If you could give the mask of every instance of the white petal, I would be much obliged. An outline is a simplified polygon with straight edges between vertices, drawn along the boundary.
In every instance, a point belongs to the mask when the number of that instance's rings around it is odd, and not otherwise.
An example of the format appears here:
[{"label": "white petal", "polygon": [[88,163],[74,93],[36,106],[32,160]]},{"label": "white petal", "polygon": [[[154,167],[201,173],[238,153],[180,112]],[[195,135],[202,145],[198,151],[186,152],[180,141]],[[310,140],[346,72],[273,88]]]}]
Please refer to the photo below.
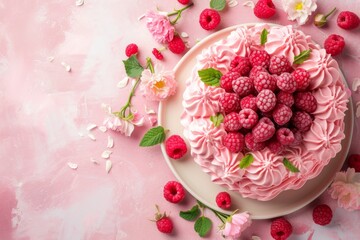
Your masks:
[{"label": "white petal", "polygon": [[96,140],[95,136],[91,133],[89,133],[88,136],[91,140],[96,141]]},{"label": "white petal", "polygon": [[257,236],[253,235],[255,236],[252,236],[251,240],[261,240],[261,238]]},{"label": "white petal", "polygon": [[129,81],[129,79],[130,78],[126,77],[125,78],[118,82],[117,87],[121,89],[122,88],[126,87]]},{"label": "white petal", "polygon": [[101,106],[104,110],[106,113],[111,114],[112,114],[112,107],[111,109],[110,105],[103,103],[102,102]]},{"label": "white petal", "polygon": [[157,123],[157,116],[151,115],[153,116],[148,116],[149,121],[151,126],[155,126]]},{"label": "white petal", "polygon": [[354,78],[352,85],[352,90],[355,92],[359,91],[358,90],[359,85],[360,87],[360,78]]},{"label": "white petal", "polygon": [[182,32],[181,35],[182,38],[188,38],[189,36],[186,32]]},{"label": "white petal", "polygon": [[78,167],[79,166],[75,163],[71,162],[67,162],[67,164],[71,169],[76,170]]},{"label": "white petal", "polygon": [[133,79],[131,83],[132,87],[134,87],[137,80]]},{"label": "white petal", "polygon": [[93,158],[90,158],[90,161],[95,164],[99,164],[99,162]]},{"label": "white petal", "polygon": [[146,114],[150,115],[155,114],[156,114],[155,110],[150,108],[147,106],[145,106],[145,110]]},{"label": "white petal", "polygon": [[108,136],[107,148],[112,148],[114,146],[114,142],[112,137],[110,136]]},{"label": "white petal", "polygon": [[75,2],[76,6],[82,6],[84,4],[85,0],[76,0],[76,4]]},{"label": "white petal", "polygon": [[108,129],[104,126],[99,126],[98,128],[101,132],[105,133],[107,130]]},{"label": "white petal", "polygon": [[109,173],[112,167],[112,162],[110,160],[106,160],[105,169],[107,173]]},{"label": "white petal", "polygon": [[90,123],[91,124],[88,124],[86,129],[88,130],[86,131],[90,131],[97,127],[97,125],[92,123]]},{"label": "white petal", "polygon": [[64,62],[61,62],[61,64],[65,69],[68,73],[69,72],[71,71],[71,66],[68,64]]},{"label": "white petal", "polygon": [[360,101],[356,103],[356,117],[359,118],[360,116]]},{"label": "white petal", "polygon": [[82,137],[85,135],[81,132],[78,132],[79,136]]},{"label": "white petal", "polygon": [[138,21],[139,21],[145,17],[145,14],[142,14],[142,15],[138,17]]},{"label": "white petal", "polygon": [[49,56],[51,57],[48,57],[48,61],[51,62],[53,62],[55,58],[53,56]]},{"label": "white petal", "polygon": [[101,155],[102,158],[107,159],[109,158],[112,153],[113,152],[109,150],[105,150]]},{"label": "white petal", "polygon": [[[247,1],[243,3],[243,6],[249,7],[253,9],[255,6],[254,2],[252,1]],[[236,0],[234,1],[238,2]],[[237,4],[236,2],[236,4],[235,7]]]},{"label": "white petal", "polygon": [[131,136],[132,132],[133,132],[135,127],[133,126],[135,125],[127,121],[125,121],[125,126],[126,124],[125,129],[125,136]]}]

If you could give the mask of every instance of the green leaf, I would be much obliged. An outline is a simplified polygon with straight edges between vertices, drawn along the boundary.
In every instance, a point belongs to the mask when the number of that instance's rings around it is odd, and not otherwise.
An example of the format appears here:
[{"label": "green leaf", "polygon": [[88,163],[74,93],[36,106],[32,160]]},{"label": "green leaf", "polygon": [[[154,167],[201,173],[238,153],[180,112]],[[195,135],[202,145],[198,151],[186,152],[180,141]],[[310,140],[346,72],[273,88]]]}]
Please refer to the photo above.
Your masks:
[{"label": "green leaf", "polygon": [[144,69],[140,64],[137,59],[135,55],[130,56],[127,60],[123,60],[124,65],[125,67],[126,73],[129,77],[133,78],[137,78],[140,77]]},{"label": "green leaf", "polygon": [[222,11],[226,6],[226,0],[211,0],[210,3],[210,7],[213,9],[218,11]]},{"label": "green leaf", "polygon": [[210,230],[211,230],[212,224],[211,220],[208,218],[203,216],[199,218],[198,218],[195,223],[194,226],[194,230],[198,233],[200,237],[205,237]]},{"label": "green leaf", "polygon": [[142,147],[153,146],[162,142],[165,140],[165,136],[166,136],[164,128],[162,126],[158,126],[158,127],[151,128],[148,132],[146,132],[141,141],[139,145]]},{"label": "green leaf", "polygon": [[293,172],[300,172],[300,170],[295,166],[286,158],[284,158],[283,161],[284,166],[290,171]]},{"label": "green leaf", "polygon": [[299,55],[295,56],[294,57],[294,62],[292,63],[297,64],[301,64],[310,57],[311,49],[307,50],[305,50],[300,53]]},{"label": "green leaf", "polygon": [[179,215],[184,219],[190,221],[195,220],[200,214],[200,210],[198,205],[193,206],[190,210],[186,211],[180,211]]},{"label": "green leaf", "polygon": [[215,127],[219,127],[222,122],[223,122],[224,118],[224,116],[220,113],[216,114],[215,116],[211,116],[210,119],[211,123],[212,121]]},{"label": "green leaf", "polygon": [[242,169],[249,167],[253,162],[254,161],[254,157],[250,154],[246,154],[240,161],[239,167]]},{"label": "green leaf", "polygon": [[264,28],[261,34],[261,45],[264,45],[267,41],[267,37],[268,33],[267,29]]},{"label": "green leaf", "polygon": [[213,68],[209,68],[207,69],[200,70],[199,69],[198,74],[202,82],[203,81],[206,85],[213,86],[219,86],[220,84],[220,79],[222,75],[223,74],[219,71]]}]

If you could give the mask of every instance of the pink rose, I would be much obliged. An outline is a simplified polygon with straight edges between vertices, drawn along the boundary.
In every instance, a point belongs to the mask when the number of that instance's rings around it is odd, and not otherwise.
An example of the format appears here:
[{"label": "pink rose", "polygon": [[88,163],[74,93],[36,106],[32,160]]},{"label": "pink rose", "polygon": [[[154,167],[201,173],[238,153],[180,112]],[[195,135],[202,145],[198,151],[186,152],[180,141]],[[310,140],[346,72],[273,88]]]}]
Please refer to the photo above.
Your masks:
[{"label": "pink rose", "polygon": [[173,39],[174,35],[175,29],[171,24],[168,17],[166,15],[156,12],[152,11],[148,11],[145,15],[146,21],[146,26],[157,42],[161,43],[165,43],[169,42]]},{"label": "pink rose", "polygon": [[225,225],[222,231],[222,235],[227,239],[232,240],[239,239],[239,238],[244,230],[251,225],[251,220],[249,215],[246,211],[242,213],[234,214],[232,215],[226,220]]},{"label": "pink rose", "polygon": [[106,128],[120,133],[125,135],[126,136],[131,136],[132,133],[134,129],[134,124],[130,122],[120,118],[114,115],[113,115],[106,118],[103,123]]}]

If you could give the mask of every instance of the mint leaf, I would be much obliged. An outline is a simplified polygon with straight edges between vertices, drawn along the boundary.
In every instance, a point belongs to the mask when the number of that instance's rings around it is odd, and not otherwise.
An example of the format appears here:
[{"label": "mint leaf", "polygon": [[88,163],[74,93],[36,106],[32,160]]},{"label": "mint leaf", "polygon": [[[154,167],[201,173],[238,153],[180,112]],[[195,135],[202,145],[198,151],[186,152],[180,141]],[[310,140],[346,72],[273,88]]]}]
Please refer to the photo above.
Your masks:
[{"label": "mint leaf", "polygon": [[261,45],[264,45],[267,41],[267,37],[268,33],[267,29],[264,28],[261,34],[261,40],[260,38],[261,42]]},{"label": "mint leaf", "polygon": [[218,11],[222,11],[226,6],[226,0],[211,0],[210,3],[210,7],[213,9]]},{"label": "mint leaf", "polygon": [[215,127],[219,127],[222,122],[223,122],[224,118],[224,116],[220,113],[216,114],[215,116],[211,116],[210,119],[211,123],[212,121]]},{"label": "mint leaf", "polygon": [[299,55],[295,56],[294,57],[294,62],[292,63],[297,64],[301,64],[310,57],[311,49],[307,50],[305,50],[300,53]]},{"label": "mint leaf", "polygon": [[203,81],[206,85],[213,86],[219,86],[220,84],[220,79],[222,75],[223,74],[219,71],[213,68],[209,68],[207,69],[200,70],[199,69],[198,74],[202,82]]},{"label": "mint leaf", "polygon": [[164,128],[162,126],[158,126],[158,127],[151,128],[148,132],[146,132],[141,141],[139,145],[140,146],[142,147],[153,146],[162,142],[165,140],[165,136],[166,136]]},{"label": "mint leaf", "polygon": [[203,216],[199,218],[198,218],[195,223],[194,226],[194,230],[198,233],[200,237],[202,237],[206,236],[209,231],[211,230],[212,224],[211,220],[208,218]]},{"label": "mint leaf", "polygon": [[284,158],[283,161],[284,166],[290,171],[293,172],[300,172],[300,170],[295,166],[286,158]]},{"label": "mint leaf", "polygon": [[180,211],[179,215],[184,219],[190,221],[195,220],[200,214],[200,210],[198,205],[193,206],[190,210],[186,211]]},{"label": "mint leaf", "polygon": [[239,167],[242,169],[249,167],[253,162],[254,160],[253,156],[250,154],[246,154],[240,161]]},{"label": "mint leaf", "polygon": [[124,65],[125,67],[126,73],[129,77],[133,78],[137,78],[140,77],[144,69],[140,64],[137,59],[135,55],[130,56],[127,60],[123,60]]}]

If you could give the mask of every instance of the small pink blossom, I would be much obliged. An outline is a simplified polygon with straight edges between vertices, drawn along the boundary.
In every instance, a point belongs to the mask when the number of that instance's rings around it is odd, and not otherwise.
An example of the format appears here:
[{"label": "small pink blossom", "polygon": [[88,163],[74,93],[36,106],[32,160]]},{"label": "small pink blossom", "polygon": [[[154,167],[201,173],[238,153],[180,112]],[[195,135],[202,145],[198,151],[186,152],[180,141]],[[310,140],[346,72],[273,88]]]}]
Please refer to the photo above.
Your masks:
[{"label": "small pink blossom", "polygon": [[127,121],[118,117],[114,115],[110,116],[108,116],[104,121],[103,125],[107,128],[125,135],[126,136],[131,136],[132,133],[134,129],[134,124],[129,121]]},{"label": "small pink blossom", "polygon": [[228,217],[228,218],[225,223],[224,227],[222,231],[222,235],[228,240],[235,240],[240,238],[242,232],[251,225],[251,220],[250,216],[247,212],[243,212],[243,213],[234,214]]},{"label": "small pink blossom", "polygon": [[157,101],[161,101],[166,99],[170,96],[174,95],[176,92],[177,83],[174,78],[174,74],[173,71],[164,71],[160,65],[155,65],[153,74],[150,69],[145,69],[142,73],[140,85],[140,89],[143,94],[147,99]]},{"label": "small pink blossom", "polygon": [[346,172],[338,172],[336,175],[334,180],[329,189],[330,194],[333,199],[337,199],[339,206],[347,210],[351,211],[356,210],[360,210],[360,173],[356,173],[354,168],[348,168]]},{"label": "small pink blossom", "polygon": [[146,25],[148,29],[153,36],[156,41],[160,43],[166,43],[170,42],[173,38],[174,37],[175,29],[171,23],[170,23],[169,19],[165,13],[160,12],[148,11],[145,15],[146,21]]}]

